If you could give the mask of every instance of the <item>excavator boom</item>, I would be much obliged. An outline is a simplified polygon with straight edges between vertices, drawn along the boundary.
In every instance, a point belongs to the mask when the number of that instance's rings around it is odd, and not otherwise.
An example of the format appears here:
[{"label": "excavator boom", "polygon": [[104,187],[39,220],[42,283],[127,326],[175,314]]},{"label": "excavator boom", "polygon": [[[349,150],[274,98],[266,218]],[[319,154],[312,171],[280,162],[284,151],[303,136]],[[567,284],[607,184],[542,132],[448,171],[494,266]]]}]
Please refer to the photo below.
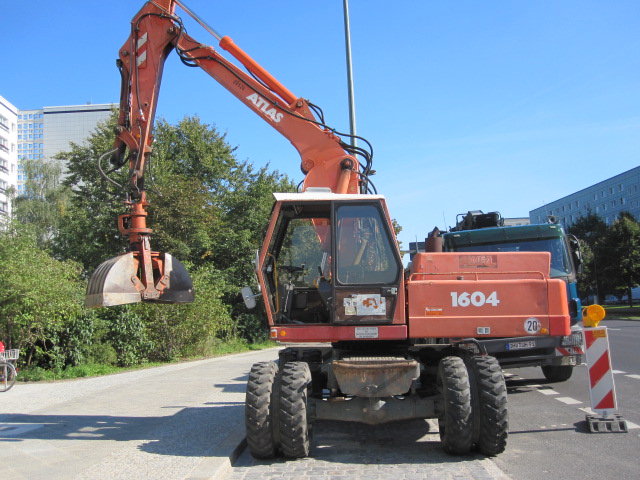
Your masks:
[{"label": "excavator boom", "polygon": [[[151,229],[146,226],[147,202],[144,179],[152,155],[153,127],[164,65],[169,54],[174,50],[185,65],[201,68],[249,108],[290,141],[301,157],[301,169],[305,175],[303,190],[309,187],[324,187],[336,193],[357,194],[365,189],[367,168],[362,172],[363,167],[336,133],[315,117],[308,101],[293,94],[239,47],[227,36],[221,37],[182,3],[174,0],[148,1],[131,21],[131,34],[119,51],[118,65],[122,81],[118,123],[111,162],[117,169],[128,163],[129,173],[124,202],[130,211],[118,218],[119,231],[129,240],[129,251],[101,264],[89,281],[86,303],[89,307],[109,306],[142,301],[146,302],[187,303],[193,301],[193,285],[183,265],[169,254],[152,251],[150,244]],[[219,39],[219,47],[233,56],[247,71],[228,60],[212,47],[195,40],[186,33],[182,20],[174,11],[178,4]]]}]

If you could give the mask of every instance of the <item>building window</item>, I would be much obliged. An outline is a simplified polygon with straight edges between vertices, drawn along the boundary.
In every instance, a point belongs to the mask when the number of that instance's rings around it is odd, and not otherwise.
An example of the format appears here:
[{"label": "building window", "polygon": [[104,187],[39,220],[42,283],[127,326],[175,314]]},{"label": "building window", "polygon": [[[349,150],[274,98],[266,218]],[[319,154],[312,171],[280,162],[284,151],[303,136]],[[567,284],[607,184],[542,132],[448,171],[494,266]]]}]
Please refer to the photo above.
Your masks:
[{"label": "building window", "polygon": [[626,200],[623,196],[620,200],[621,205],[625,205],[626,204]]}]

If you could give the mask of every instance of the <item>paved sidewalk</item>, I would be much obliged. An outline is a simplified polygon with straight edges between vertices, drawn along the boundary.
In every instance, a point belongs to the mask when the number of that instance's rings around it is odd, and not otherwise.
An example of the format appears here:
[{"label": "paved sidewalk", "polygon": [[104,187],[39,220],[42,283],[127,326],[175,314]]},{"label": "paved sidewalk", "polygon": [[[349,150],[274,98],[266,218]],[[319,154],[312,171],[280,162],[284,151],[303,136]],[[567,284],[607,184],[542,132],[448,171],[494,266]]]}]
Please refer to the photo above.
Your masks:
[{"label": "paved sidewalk", "polygon": [[45,478],[49,480],[64,479],[188,479],[192,480],[223,478],[231,468],[231,458],[238,453],[244,439],[244,400],[247,376],[253,362],[277,359],[277,349],[176,364],[95,378],[36,384],[17,384],[11,391],[0,394],[0,457],[2,476],[13,480]]}]

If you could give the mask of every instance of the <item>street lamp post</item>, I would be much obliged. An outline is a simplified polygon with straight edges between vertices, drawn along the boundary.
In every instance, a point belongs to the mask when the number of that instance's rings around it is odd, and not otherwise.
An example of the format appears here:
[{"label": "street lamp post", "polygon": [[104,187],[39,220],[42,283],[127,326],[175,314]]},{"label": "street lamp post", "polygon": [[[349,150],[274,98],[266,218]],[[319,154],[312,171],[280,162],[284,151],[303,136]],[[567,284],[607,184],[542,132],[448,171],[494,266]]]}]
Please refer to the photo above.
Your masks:
[{"label": "street lamp post", "polygon": [[353,80],[352,67],[351,52],[350,29],[348,0],[343,0],[344,19],[345,29],[346,60],[347,64],[348,97],[349,101],[349,112],[351,143],[352,146],[357,147],[357,141],[355,137],[356,133],[355,104],[353,88]]}]

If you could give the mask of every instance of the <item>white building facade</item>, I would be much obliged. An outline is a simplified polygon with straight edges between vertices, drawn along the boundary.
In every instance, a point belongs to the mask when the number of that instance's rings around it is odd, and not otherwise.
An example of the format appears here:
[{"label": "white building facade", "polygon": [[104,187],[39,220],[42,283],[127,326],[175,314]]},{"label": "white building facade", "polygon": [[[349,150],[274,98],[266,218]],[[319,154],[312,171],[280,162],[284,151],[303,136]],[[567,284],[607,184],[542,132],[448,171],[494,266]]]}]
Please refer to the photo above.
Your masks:
[{"label": "white building facade", "polygon": [[4,98],[0,95],[0,215],[9,215],[11,212],[10,200],[7,195],[9,187],[17,187],[18,158],[17,155],[17,123],[18,109]]},{"label": "white building facade", "polygon": [[[60,152],[70,150],[70,141],[80,145],[95,131],[99,122],[106,121],[117,104],[88,104],[81,105],[46,107],[35,110],[18,110],[18,161],[25,159],[37,159],[52,160],[54,156]],[[23,170],[18,166],[17,190],[19,194],[24,188]]]},{"label": "white building facade", "polygon": [[628,211],[640,222],[640,166],[632,169],[571,194],[530,211],[530,217],[531,223],[543,223],[548,215],[555,215],[566,228],[574,224],[578,219],[591,213],[598,215],[608,225],[612,225],[622,211]]}]

